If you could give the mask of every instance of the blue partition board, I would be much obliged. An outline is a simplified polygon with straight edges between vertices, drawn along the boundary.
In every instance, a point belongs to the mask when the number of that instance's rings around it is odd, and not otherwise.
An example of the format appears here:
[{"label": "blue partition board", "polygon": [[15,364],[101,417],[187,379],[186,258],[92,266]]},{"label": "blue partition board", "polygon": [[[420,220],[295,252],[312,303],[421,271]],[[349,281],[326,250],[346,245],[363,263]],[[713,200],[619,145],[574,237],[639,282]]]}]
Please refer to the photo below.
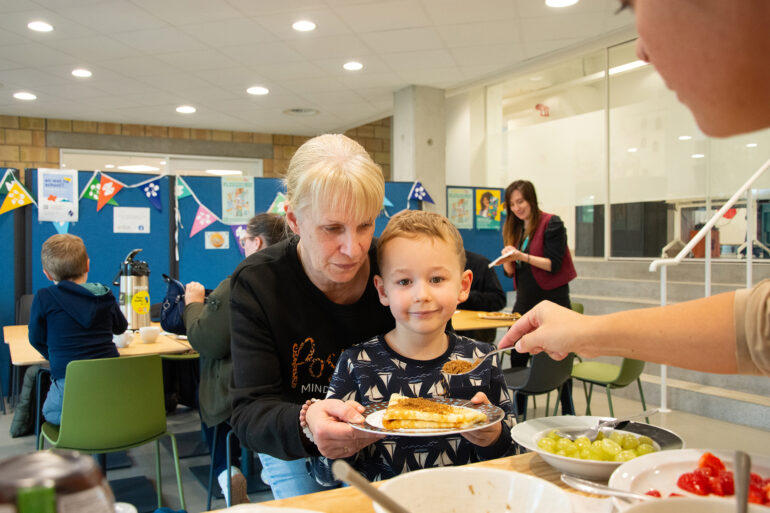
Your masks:
[{"label": "blue partition board", "polygon": [[[14,211],[10,211],[0,215],[0,239],[3,243],[4,247],[0,254],[0,268],[4,270],[5,277],[0,292],[0,324],[4,326],[15,324],[15,301],[14,294],[15,286],[14,263]],[[10,356],[7,344],[3,343],[0,346],[0,373],[2,381],[3,393],[9,394],[8,370],[10,365]],[[0,180],[8,168],[0,167]],[[0,195],[0,205],[5,197],[5,195]],[[0,333],[0,340],[4,341],[2,333]]]},{"label": "blue partition board", "polygon": [[[149,285],[151,303],[162,301],[166,290],[161,274],[167,272],[169,259],[168,227],[169,223],[168,193],[169,179],[165,177],[160,180],[159,196],[163,206],[162,213],[151,205],[140,188],[124,188],[113,198],[122,207],[145,207],[150,209],[150,232],[140,234],[113,233],[114,206],[107,204],[97,213],[97,201],[81,198],[79,205],[79,221],[70,225],[68,232],[83,238],[90,260],[88,281],[109,285],[117,298],[119,287],[112,287],[112,280],[119,270],[120,265],[131,250],[138,248],[143,249],[134,259],[147,262],[150,270]],[[57,233],[52,223],[38,221],[37,208],[32,208],[31,252],[32,292],[51,284],[43,274],[39,255],[44,240]],[[136,173],[107,173],[112,177],[128,186],[136,184],[154,176]],[[78,186],[81,192],[92,176],[92,171],[79,171]],[[30,187],[33,196],[37,196],[37,171],[32,169]]]}]

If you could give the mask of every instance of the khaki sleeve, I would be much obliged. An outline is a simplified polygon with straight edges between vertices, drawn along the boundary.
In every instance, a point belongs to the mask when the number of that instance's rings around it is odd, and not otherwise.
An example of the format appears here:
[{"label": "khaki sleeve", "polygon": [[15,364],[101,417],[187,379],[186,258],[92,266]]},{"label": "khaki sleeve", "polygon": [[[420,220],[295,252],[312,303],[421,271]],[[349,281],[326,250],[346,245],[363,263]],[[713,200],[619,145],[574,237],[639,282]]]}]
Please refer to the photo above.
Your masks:
[{"label": "khaki sleeve", "polygon": [[739,374],[762,374],[770,376],[770,280],[764,280],[752,288],[737,291],[735,295],[734,307],[736,342],[736,358]]}]

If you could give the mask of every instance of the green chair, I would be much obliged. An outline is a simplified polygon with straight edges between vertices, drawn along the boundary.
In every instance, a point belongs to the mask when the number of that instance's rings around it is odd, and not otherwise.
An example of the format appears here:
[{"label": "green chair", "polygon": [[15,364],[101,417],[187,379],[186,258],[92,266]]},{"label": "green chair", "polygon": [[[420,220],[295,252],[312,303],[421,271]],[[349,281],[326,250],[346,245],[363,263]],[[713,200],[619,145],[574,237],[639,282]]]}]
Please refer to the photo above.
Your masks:
[{"label": "green chair", "polygon": [[[583,382],[583,386],[586,399],[586,415],[591,415],[590,403],[594,385],[605,386],[609,405],[610,415],[614,416],[611,394],[611,389],[624,387],[636,381],[638,385],[643,410],[647,410],[640,378],[646,362],[633,359],[623,358],[621,365],[595,361],[587,361],[575,363],[570,376]],[[591,385],[587,390],[586,384]]]},{"label": "green chair", "polygon": [[584,305],[581,303],[571,302],[571,309],[576,312],[582,314],[584,313]]},{"label": "green chair", "polygon": [[176,440],[173,434],[167,430],[164,402],[161,360],[158,355],[71,361],[67,368],[60,427],[44,422],[38,441],[38,449],[42,450],[46,439],[54,448],[76,450],[91,454],[103,454],[125,450],[155,441],[158,507],[162,507],[162,489],[160,459],[160,438],[168,435],[171,439],[181,509],[186,509],[180,471]]}]

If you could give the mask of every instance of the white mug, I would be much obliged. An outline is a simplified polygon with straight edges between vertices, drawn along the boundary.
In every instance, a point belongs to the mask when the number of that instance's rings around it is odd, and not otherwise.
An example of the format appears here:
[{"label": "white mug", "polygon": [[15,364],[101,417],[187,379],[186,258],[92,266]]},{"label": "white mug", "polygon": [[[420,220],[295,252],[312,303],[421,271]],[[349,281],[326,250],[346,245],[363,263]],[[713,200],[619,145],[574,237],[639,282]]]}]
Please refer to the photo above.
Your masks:
[{"label": "white mug", "polygon": [[146,343],[154,343],[159,335],[160,333],[160,328],[155,326],[146,326],[140,328],[139,332],[143,342]]},{"label": "white mug", "polygon": [[113,335],[113,341],[117,347],[122,348],[127,347],[131,342],[133,337],[133,333],[127,330],[125,333]]}]

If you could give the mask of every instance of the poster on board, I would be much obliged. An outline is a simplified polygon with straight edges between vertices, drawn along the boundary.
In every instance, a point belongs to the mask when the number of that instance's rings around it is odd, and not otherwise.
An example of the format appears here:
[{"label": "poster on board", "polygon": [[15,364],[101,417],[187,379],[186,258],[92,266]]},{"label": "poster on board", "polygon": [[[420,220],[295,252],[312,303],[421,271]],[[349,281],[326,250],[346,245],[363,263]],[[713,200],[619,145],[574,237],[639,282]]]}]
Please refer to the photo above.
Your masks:
[{"label": "poster on board", "polygon": [[476,225],[477,229],[484,229],[499,230],[501,223],[501,189],[489,189],[475,188],[476,220]]},{"label": "poster on board", "polygon": [[473,229],[473,189],[469,188],[447,187],[447,211],[449,220],[459,229]]},{"label": "poster on board", "polygon": [[230,237],[228,231],[204,231],[205,239],[205,249],[229,249],[229,241]]},{"label": "poster on board", "polygon": [[66,170],[39,168],[38,173],[38,221],[65,222],[77,222],[79,215],[79,203],[78,174],[77,170]]},{"label": "poster on board", "polygon": [[113,207],[113,233],[125,233],[146,234],[150,233],[150,207]]},{"label": "poster on board", "polygon": [[234,224],[246,224],[254,215],[254,184],[253,177],[231,176],[223,176],[221,179],[222,195],[222,222],[229,225]]}]

